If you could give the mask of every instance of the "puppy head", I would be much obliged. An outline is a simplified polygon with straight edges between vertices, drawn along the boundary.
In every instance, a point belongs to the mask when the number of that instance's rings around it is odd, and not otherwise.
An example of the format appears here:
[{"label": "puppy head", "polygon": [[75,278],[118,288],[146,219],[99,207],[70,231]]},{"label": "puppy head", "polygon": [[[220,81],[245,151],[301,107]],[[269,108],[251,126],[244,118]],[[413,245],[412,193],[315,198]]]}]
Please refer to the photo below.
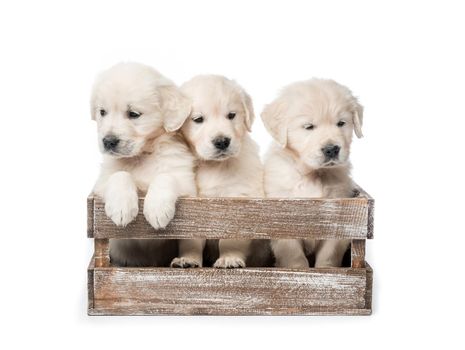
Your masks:
[{"label": "puppy head", "polygon": [[210,75],[204,75],[195,77],[183,85],[181,89],[193,102],[191,115],[182,127],[182,132],[200,159],[221,161],[237,155],[240,151],[243,137],[251,128],[254,117],[252,102],[250,97],[237,83],[222,76]]},{"label": "puppy head", "polygon": [[143,152],[148,142],[166,132],[174,131],[180,128],[190,112],[191,106],[190,100],[182,94],[174,84],[150,67],[135,63],[120,63],[103,72],[97,79],[93,88],[91,100],[91,107],[92,119],[97,120],[98,132],[98,140],[101,151],[106,154],[119,158],[136,156]]},{"label": "puppy head", "polygon": [[267,129],[278,143],[294,151],[305,165],[312,169],[347,165],[349,156],[353,130],[359,138],[363,136],[361,130],[363,114],[363,108],[348,88],[339,84],[332,80],[313,79],[308,81],[295,83],[283,89],[279,97],[265,108],[261,115],[263,121]]}]

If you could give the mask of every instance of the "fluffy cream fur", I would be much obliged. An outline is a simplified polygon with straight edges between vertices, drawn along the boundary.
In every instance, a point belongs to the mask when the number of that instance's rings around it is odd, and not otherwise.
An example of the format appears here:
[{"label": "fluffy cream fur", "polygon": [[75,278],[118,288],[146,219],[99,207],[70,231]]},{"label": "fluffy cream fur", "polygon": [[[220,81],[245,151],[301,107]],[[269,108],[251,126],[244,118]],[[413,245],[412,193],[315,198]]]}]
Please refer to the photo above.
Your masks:
[{"label": "fluffy cream fur", "polygon": [[[352,196],[354,186],[351,180],[349,157],[353,130],[358,137],[363,136],[361,132],[363,109],[349,89],[331,80],[313,79],[306,81],[295,83],[284,88],[276,100],[266,106],[261,116],[266,127],[277,143],[273,144],[267,154],[265,161],[264,184],[266,197],[319,197],[332,198]],[[345,252],[351,241],[345,240],[278,240],[271,243],[277,266],[282,267],[302,268],[310,266],[305,254],[315,253],[315,267],[340,266]],[[334,159],[327,159],[322,149],[330,144],[340,146],[339,156]]]},{"label": "fluffy cream fur", "polygon": [[[181,88],[184,93],[192,99],[193,106],[191,115],[182,128],[183,133],[199,161],[196,175],[199,197],[263,197],[263,171],[256,143],[250,138],[249,133],[254,117],[252,102],[250,98],[238,84],[222,76],[205,75],[195,77],[184,84]],[[228,268],[245,267],[246,263],[259,265],[260,257],[266,254],[264,247],[267,242],[253,242],[249,240],[219,240],[219,257],[213,265],[218,268]],[[225,150],[219,150],[214,144],[214,139],[228,137],[231,142]],[[249,262],[251,257],[255,258],[253,263]]]},{"label": "fluffy cream fur", "polygon": [[[152,68],[136,63],[121,63],[102,73],[94,84],[91,101],[92,118],[98,123],[98,142],[103,154],[103,162],[100,175],[94,188],[94,192],[105,200],[105,212],[117,226],[126,226],[138,215],[138,191],[146,195],[143,211],[146,219],[156,229],[166,227],[175,214],[175,202],[179,196],[196,196],[196,189],[193,169],[195,160],[180,134],[174,132],[181,127],[191,110],[191,101],[181,93],[175,85]],[[112,260],[115,264],[136,266],[147,265],[165,265],[168,257],[173,255],[172,243],[160,240],[112,240],[110,244],[110,252]],[[180,255],[194,264],[200,264],[203,246],[198,247],[195,241],[180,243]],[[105,149],[103,139],[110,137],[119,140],[115,147]],[[163,251],[169,247],[171,251]]]}]

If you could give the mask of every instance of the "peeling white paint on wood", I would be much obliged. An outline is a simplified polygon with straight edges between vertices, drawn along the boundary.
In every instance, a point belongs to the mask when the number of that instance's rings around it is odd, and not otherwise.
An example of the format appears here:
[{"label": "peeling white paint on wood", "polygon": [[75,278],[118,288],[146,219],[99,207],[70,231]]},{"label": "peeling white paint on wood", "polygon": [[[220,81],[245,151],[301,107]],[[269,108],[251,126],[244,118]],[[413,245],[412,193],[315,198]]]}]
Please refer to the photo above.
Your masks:
[{"label": "peeling white paint on wood", "polygon": [[156,230],[152,228],[143,215],[143,198],[140,198],[140,212],[136,219],[126,227],[118,227],[106,216],[103,201],[99,198],[90,197],[88,233],[89,237],[100,238],[142,238],[179,239],[202,238],[218,239],[222,238],[249,239],[267,239],[304,238],[327,239],[365,239],[371,237],[370,223],[372,219],[369,215],[373,201],[366,198],[331,199],[262,199],[240,198],[185,198],[178,200],[176,214],[174,218],[165,230]]},{"label": "peeling white paint on wood", "polygon": [[318,314],[331,313],[348,314],[350,310],[355,314],[369,314],[366,303],[367,287],[367,269],[342,268],[297,270],[268,268],[253,268],[226,270],[209,268],[193,269],[149,268],[112,268],[94,268],[93,273],[93,303],[89,310],[89,314],[155,314],[177,314],[181,315],[202,314],[216,315],[297,314]]}]

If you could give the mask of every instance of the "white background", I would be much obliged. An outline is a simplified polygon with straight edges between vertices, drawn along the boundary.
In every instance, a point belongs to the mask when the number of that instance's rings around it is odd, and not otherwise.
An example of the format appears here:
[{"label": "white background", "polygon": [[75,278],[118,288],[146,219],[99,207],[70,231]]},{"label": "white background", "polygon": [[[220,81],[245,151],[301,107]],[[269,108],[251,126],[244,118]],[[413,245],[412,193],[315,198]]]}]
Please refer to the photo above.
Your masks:
[{"label": "white background", "polygon": [[[314,348],[330,349],[440,346],[444,348],[463,348],[464,278],[464,187],[463,154],[465,125],[464,12],[459,2],[408,2],[262,1],[96,1],[92,2],[6,1],[0,5],[0,66],[1,236],[1,347],[5,349],[24,348],[177,348]],[[375,270],[374,313],[371,317],[257,317],[244,318],[184,317],[86,317],[86,268],[91,255],[91,243],[86,237],[86,197],[97,175],[100,158],[97,147],[95,127],[90,118],[88,101],[93,78],[99,71],[122,60],[136,60],[153,66],[179,84],[198,73],[219,73],[238,80],[253,97],[257,116],[283,85],[313,76],[333,78],[351,88],[365,107],[365,138],[355,141],[353,148],[354,178],[376,198],[375,239],[368,245],[368,260]],[[264,151],[270,141],[258,117],[252,132]]]}]

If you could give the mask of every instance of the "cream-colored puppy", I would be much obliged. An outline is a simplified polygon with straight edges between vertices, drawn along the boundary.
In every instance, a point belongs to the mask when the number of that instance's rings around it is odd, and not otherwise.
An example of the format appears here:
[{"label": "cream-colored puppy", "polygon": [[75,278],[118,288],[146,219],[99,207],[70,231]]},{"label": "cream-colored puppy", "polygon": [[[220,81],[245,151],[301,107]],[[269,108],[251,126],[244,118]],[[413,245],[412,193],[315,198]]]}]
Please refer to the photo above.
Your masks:
[{"label": "cream-colored puppy", "polygon": [[[263,197],[263,171],[257,145],[249,136],[254,117],[252,102],[250,97],[237,83],[222,76],[210,75],[202,75],[195,77],[181,86],[181,90],[192,99],[193,105],[191,116],[181,129],[198,160],[196,178],[199,197]],[[219,240],[219,257],[213,265],[218,268],[232,268],[245,267],[248,259],[251,255],[253,246],[251,240]]]},{"label": "cream-colored puppy", "polygon": [[[92,90],[91,107],[92,117],[98,124],[98,142],[103,155],[103,161],[100,174],[93,192],[105,200],[105,212],[117,226],[127,226],[139,213],[138,201],[138,192],[145,194],[143,213],[148,222],[156,229],[165,228],[175,214],[175,203],[179,196],[196,196],[194,172],[194,157],[180,135],[174,132],[180,128],[191,112],[191,101],[181,93],[174,84],[150,67],[135,63],[120,63],[103,72],[97,79]],[[113,262],[119,265],[165,265],[159,250],[169,242],[154,240],[112,240],[110,244],[110,254]],[[180,242],[180,255],[193,264],[198,264],[203,247],[198,247],[195,241]],[[158,248],[159,255],[154,256]]]},{"label": "cream-colored puppy", "polygon": [[[276,100],[266,106],[261,116],[266,127],[276,142],[271,147],[266,157],[264,180],[266,197],[321,197],[328,198],[349,197],[353,195],[354,186],[350,177],[349,156],[353,130],[358,137],[362,137],[362,125],[363,109],[349,89],[331,80],[314,79],[292,84],[284,88]],[[271,243],[278,267],[304,268],[309,266],[306,254],[315,253],[315,267],[323,267],[340,266],[345,252],[351,242],[347,240],[278,240]]]}]

